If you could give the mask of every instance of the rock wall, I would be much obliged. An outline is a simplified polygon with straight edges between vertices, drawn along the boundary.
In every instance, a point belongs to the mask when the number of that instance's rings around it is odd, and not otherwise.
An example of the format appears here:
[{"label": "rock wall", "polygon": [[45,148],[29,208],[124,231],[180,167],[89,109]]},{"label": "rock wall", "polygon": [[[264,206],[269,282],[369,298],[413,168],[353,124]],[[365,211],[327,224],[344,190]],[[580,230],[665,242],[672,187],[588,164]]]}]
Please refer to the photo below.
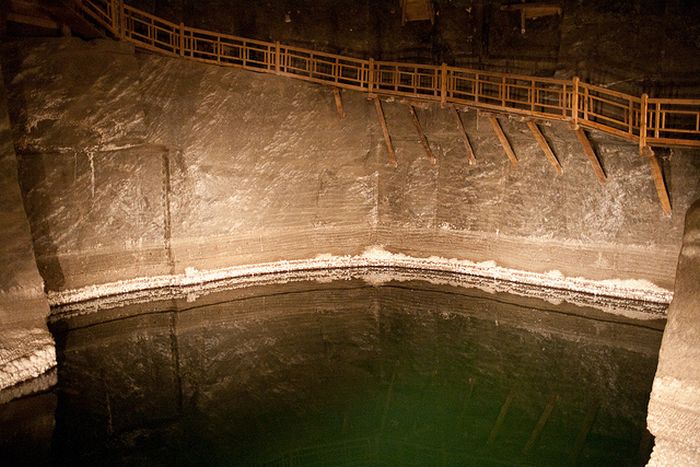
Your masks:
[{"label": "rock wall", "polygon": [[665,288],[672,289],[685,209],[700,193],[700,159],[697,152],[675,150],[663,161],[674,208],[673,218],[663,217],[647,164],[634,145],[596,133],[590,134],[610,179],[601,187],[573,133],[565,124],[541,125],[565,170],[557,178],[522,121],[500,118],[521,162],[513,170],[486,119],[472,110],[461,114],[476,150],[477,164],[469,167],[452,112],[437,105],[417,106],[417,113],[439,163],[431,164],[420,145],[406,103],[394,99],[383,104],[399,161],[397,169],[389,165],[374,106],[362,93],[343,92],[346,119],[338,119],[330,89],[287,79],[138,53],[125,45],[110,41],[84,42],[76,38],[10,42],[2,48],[20,168],[20,181],[32,230],[39,268],[51,292],[123,280],[326,255],[355,255],[374,245],[418,257],[439,256],[497,263],[510,268],[545,273],[556,269],[566,276],[582,276],[594,279],[645,279]]},{"label": "rock wall", "polygon": [[0,390],[4,389],[41,374],[55,365],[55,353],[52,339],[48,332],[45,320],[49,310],[48,302],[44,293],[42,279],[37,269],[32,244],[32,236],[23,205],[18,179],[17,163],[12,140],[12,132],[7,112],[5,90],[4,86],[0,85],[0,227],[0,296]]},{"label": "rock wall", "polygon": [[648,420],[649,429],[656,437],[656,443],[649,466],[673,465],[680,466],[691,466],[700,464],[700,316],[698,312],[700,308],[700,199],[688,211],[682,249],[679,260],[674,299],[668,311],[668,319],[659,356],[659,361],[649,405]]}]

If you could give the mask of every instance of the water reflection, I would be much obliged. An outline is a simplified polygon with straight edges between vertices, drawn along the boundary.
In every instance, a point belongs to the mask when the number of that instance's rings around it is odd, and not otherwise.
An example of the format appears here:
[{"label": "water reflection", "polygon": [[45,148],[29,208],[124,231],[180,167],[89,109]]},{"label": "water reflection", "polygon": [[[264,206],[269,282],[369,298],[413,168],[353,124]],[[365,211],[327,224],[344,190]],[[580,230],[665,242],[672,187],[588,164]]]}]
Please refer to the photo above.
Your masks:
[{"label": "water reflection", "polygon": [[360,282],[344,281],[330,284],[300,283],[223,292],[193,302],[169,301],[126,307],[55,324],[59,350],[58,403],[52,453],[54,460],[86,464],[189,465],[641,465],[649,441],[643,436],[647,400],[651,387],[661,335],[659,324],[628,321],[595,312],[504,295],[494,295],[416,282],[371,288]]}]

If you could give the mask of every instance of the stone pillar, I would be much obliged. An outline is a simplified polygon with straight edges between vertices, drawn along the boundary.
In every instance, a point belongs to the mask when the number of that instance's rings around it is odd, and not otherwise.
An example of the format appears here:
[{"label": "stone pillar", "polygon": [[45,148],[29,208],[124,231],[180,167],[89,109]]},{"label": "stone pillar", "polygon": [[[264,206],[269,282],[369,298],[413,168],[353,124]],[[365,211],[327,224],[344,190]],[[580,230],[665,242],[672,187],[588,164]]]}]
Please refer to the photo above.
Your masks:
[{"label": "stone pillar", "polygon": [[55,366],[55,351],[53,341],[47,329],[46,320],[49,310],[48,302],[43,289],[43,282],[36,265],[30,230],[23,203],[18,180],[17,162],[7,110],[4,85],[0,79],[0,402],[6,399],[1,390],[38,376]]},{"label": "stone pillar", "polygon": [[661,346],[658,366],[650,399],[647,422],[650,432],[656,436],[656,443],[648,466],[700,466],[700,200],[696,200],[687,212],[684,237],[676,275],[674,297],[668,311],[668,318]]}]

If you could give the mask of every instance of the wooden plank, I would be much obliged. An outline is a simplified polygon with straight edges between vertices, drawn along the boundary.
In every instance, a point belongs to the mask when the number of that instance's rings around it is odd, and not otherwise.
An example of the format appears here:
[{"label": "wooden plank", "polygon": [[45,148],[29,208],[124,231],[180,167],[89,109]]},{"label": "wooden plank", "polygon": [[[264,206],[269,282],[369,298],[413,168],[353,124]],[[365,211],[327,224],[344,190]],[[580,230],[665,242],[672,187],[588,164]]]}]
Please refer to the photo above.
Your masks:
[{"label": "wooden plank", "polygon": [[377,115],[383,134],[385,142],[387,149],[389,160],[391,165],[395,167],[398,165],[392,141],[387,127],[383,110],[381,102],[379,98],[375,96],[374,98],[373,98]]},{"label": "wooden plank", "polygon": [[342,119],[346,116],[343,105],[341,93],[339,88],[333,88],[333,92],[337,111],[339,118]]},{"label": "wooden plank", "polygon": [[559,176],[562,174],[562,168],[558,160],[554,154],[550,146],[539,128],[536,123],[532,121],[528,121],[527,124],[533,135],[535,139],[547,158],[550,163],[554,168]]},{"label": "wooden plank", "polygon": [[658,197],[661,203],[662,208],[665,215],[670,216],[672,212],[672,209],[669,196],[663,175],[663,170],[659,160],[651,148],[647,146],[642,151],[644,155],[648,157],[653,178]]},{"label": "wooden plank", "polygon": [[488,118],[494,131],[496,134],[507,156],[510,160],[513,167],[517,167],[518,160],[512,148],[503,131],[499,121],[495,116],[489,116]]},{"label": "wooden plank", "polygon": [[507,397],[503,405],[502,406],[496,421],[490,433],[487,443],[489,445],[493,444],[502,426],[509,409],[514,397],[514,393],[512,391]]},{"label": "wooden plank", "polygon": [[535,445],[539,438],[558,400],[558,396],[554,395],[550,397],[546,406],[523,449],[522,452],[523,454],[527,455]]},{"label": "wooden plank", "polygon": [[574,130],[579,141],[583,147],[585,153],[589,160],[598,179],[600,184],[604,184],[606,180],[606,175],[596,155],[594,150],[589,141],[583,129],[580,127]]},{"label": "wooden plank", "polygon": [[471,144],[462,120],[457,109],[453,106],[452,110],[458,125],[458,129],[462,137],[467,155],[468,163],[470,165],[475,165],[476,161],[475,155]]},{"label": "wooden plank", "polygon": [[437,160],[429,145],[429,143],[425,135],[421,125],[418,119],[415,109],[413,105],[409,105],[410,111],[414,125],[418,133],[420,141],[428,157],[433,165],[437,164]]}]

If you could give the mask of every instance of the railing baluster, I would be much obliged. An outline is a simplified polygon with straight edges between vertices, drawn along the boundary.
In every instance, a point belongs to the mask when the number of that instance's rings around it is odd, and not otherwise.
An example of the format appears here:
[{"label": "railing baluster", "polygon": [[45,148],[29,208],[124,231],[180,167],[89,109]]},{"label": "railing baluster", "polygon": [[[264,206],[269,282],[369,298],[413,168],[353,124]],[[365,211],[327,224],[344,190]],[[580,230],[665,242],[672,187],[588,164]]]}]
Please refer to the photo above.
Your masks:
[{"label": "railing baluster", "polygon": [[281,71],[281,67],[280,60],[281,56],[280,51],[280,42],[276,40],[275,45],[275,70],[278,75]]},{"label": "railing baluster", "polygon": [[648,96],[645,92],[641,97],[640,124],[640,129],[639,146],[641,151],[646,147],[647,133],[647,124],[648,100]]},{"label": "railing baluster", "polygon": [[502,107],[506,107],[505,102],[506,82],[505,76],[502,76],[501,83],[499,91],[499,93],[501,100],[501,105]]},{"label": "railing baluster", "polygon": [[447,64],[443,62],[441,69],[441,85],[440,89],[441,95],[441,105],[444,107],[447,101]]},{"label": "railing baluster", "polygon": [[628,100],[627,118],[628,120],[628,132],[631,136],[633,133],[633,105],[632,100]]},{"label": "railing baluster", "polygon": [[664,120],[662,124],[660,124],[660,118],[659,120],[660,112],[660,107],[661,107],[660,103],[657,102],[654,104],[656,108],[655,127],[654,132],[655,138],[659,138],[659,128],[660,126],[664,128],[665,128],[665,113],[664,116]]}]

